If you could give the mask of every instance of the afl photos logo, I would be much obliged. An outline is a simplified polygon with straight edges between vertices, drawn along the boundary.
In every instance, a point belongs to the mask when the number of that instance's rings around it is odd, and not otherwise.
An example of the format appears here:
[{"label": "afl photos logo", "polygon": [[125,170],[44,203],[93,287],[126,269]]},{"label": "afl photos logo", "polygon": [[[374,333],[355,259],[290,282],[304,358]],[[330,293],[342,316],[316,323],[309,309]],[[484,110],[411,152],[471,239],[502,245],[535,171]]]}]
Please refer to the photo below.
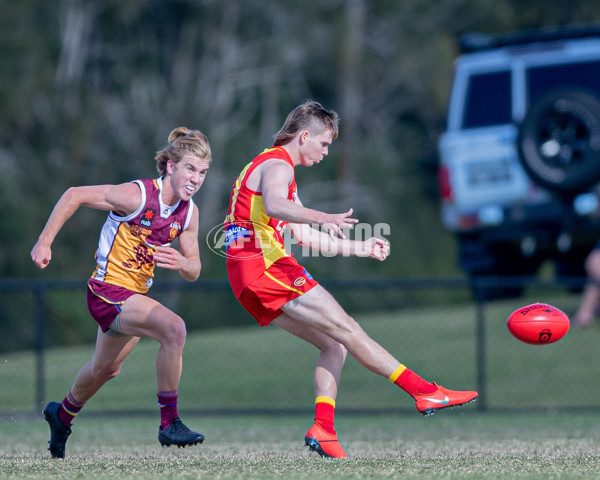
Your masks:
[{"label": "afl photos logo", "polygon": [[306,279],[303,277],[298,277],[293,281],[294,286],[299,287],[303,286],[306,282]]},{"label": "afl photos logo", "polygon": [[246,260],[255,259],[269,254],[278,248],[278,244],[275,242],[264,241],[263,239],[271,239],[273,228],[268,225],[257,222],[245,221],[239,221],[225,229],[223,224],[218,224],[209,231],[206,236],[206,242],[211,251],[222,257],[228,257],[228,250],[230,246],[241,248],[245,246],[249,247],[246,255],[240,258],[240,260]]}]

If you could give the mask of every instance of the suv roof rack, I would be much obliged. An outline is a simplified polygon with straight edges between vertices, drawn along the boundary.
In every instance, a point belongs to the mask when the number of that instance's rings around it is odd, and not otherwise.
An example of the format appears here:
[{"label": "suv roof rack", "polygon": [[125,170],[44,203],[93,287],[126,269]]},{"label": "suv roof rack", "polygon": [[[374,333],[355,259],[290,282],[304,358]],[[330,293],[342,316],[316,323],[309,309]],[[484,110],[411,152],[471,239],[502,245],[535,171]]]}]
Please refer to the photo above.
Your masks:
[{"label": "suv roof rack", "polygon": [[554,27],[549,27],[503,34],[493,35],[484,34],[479,32],[472,32],[464,34],[459,41],[460,49],[462,53],[469,53],[488,50],[503,47],[525,45],[534,43],[545,42],[591,37],[600,37],[600,24],[593,25],[577,25]]}]

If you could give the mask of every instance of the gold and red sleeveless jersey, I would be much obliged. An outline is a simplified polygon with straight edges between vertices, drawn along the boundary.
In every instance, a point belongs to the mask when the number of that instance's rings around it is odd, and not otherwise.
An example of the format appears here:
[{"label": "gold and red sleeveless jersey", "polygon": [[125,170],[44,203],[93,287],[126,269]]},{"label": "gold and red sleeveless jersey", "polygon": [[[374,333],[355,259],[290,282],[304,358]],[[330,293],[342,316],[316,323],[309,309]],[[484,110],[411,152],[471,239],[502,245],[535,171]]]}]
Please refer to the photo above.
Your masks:
[{"label": "gold and red sleeveless jersey", "polygon": [[[292,160],[286,150],[280,147],[272,147],[264,151],[244,167],[234,184],[231,193],[228,211],[225,221],[227,265],[228,276],[234,295],[238,298],[246,286],[261,275],[275,262],[281,258],[291,256],[285,249],[283,235],[287,223],[268,216],[265,210],[262,194],[249,188],[246,183],[253,170],[266,161],[272,159],[280,159],[294,167]],[[288,186],[288,200],[295,201],[297,194],[295,177]]]},{"label": "gold and red sleeveless jersey", "polygon": [[140,293],[146,293],[152,285],[155,263],[153,256],[157,246],[168,246],[188,227],[192,217],[193,202],[180,200],[173,206],[165,205],[162,200],[162,178],[156,179],[143,179],[133,181],[140,187],[141,197],[140,205],[136,211],[126,216],[120,216],[111,211],[101,231],[96,256],[97,266],[90,279],[125,288]]}]

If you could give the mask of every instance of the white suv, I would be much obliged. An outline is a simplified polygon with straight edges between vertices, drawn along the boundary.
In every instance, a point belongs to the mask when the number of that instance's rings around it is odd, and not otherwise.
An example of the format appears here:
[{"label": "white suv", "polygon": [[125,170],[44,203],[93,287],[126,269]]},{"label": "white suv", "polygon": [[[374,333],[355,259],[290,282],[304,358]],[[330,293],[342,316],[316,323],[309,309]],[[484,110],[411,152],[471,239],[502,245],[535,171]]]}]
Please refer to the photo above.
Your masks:
[{"label": "white suv", "polygon": [[[557,275],[564,277],[584,276],[583,261],[600,236],[600,27],[576,28],[530,31],[502,36],[469,35],[461,39],[462,55],[457,59],[446,129],[439,142],[440,162],[439,173],[443,224],[457,235],[459,246],[459,264],[471,277],[533,275],[544,260],[551,259],[556,263]],[[520,290],[517,286],[510,292],[517,295]]]}]

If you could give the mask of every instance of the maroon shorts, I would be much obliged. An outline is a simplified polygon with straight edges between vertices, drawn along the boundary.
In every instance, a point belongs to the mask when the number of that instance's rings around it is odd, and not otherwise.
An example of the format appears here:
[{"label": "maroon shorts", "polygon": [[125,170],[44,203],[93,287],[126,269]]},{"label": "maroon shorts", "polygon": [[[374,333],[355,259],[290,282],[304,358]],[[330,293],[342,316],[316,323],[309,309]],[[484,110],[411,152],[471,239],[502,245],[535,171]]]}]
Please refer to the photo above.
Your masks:
[{"label": "maroon shorts", "polygon": [[127,299],[138,293],[125,288],[112,285],[95,280],[88,280],[87,302],[88,308],[91,315],[101,328],[103,332],[106,332],[111,324],[120,312],[123,304]]},{"label": "maroon shorts", "polygon": [[256,320],[260,326],[266,326],[282,313],[281,307],[290,301],[302,295],[318,285],[317,281],[309,274],[305,268],[293,261],[288,261],[283,262],[277,261],[257,279],[250,283],[242,292],[238,300],[241,304]]}]

